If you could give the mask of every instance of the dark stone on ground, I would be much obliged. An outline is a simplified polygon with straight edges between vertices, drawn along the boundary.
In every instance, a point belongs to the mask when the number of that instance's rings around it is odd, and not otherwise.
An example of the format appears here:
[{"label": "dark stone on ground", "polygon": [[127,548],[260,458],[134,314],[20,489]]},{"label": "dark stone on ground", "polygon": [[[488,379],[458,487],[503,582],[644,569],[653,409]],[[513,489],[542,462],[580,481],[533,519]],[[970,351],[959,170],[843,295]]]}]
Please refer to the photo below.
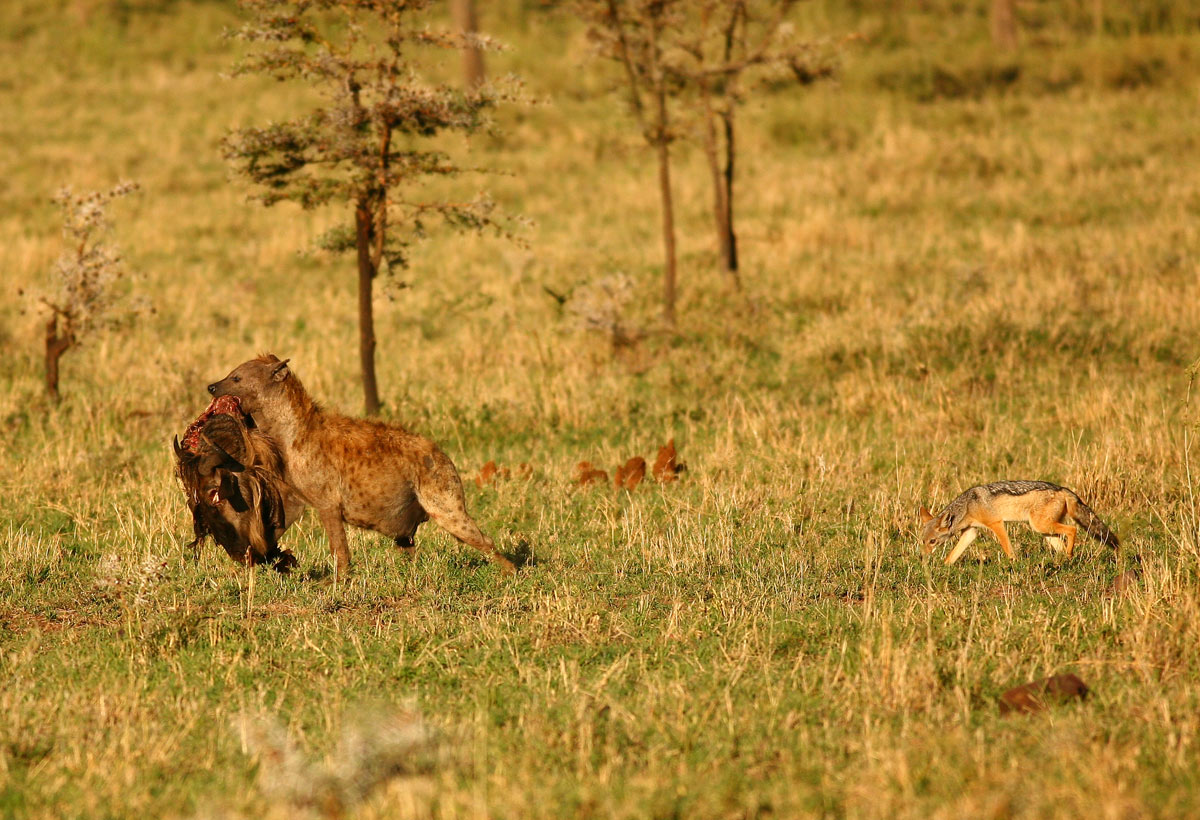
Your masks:
[{"label": "dark stone on ground", "polygon": [[1138,586],[1139,580],[1139,573],[1133,569],[1119,574],[1107,588],[1104,594],[1109,597],[1117,597],[1122,596],[1132,591]]},{"label": "dark stone on ground", "polygon": [[1072,673],[1054,676],[1031,682],[1008,690],[999,696],[1001,714],[1017,713],[1030,714],[1042,711],[1051,703],[1059,703],[1086,699],[1089,689],[1080,678]]}]

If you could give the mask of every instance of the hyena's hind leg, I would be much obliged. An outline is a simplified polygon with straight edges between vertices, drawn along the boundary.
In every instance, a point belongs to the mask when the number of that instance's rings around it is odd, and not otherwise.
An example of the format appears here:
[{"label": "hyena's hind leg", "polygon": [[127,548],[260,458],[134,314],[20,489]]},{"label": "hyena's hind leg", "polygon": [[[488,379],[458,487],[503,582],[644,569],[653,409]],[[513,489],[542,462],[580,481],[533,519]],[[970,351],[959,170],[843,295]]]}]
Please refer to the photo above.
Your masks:
[{"label": "hyena's hind leg", "polygon": [[494,542],[484,534],[467,512],[463,487],[457,471],[447,457],[439,452],[426,459],[426,466],[430,469],[423,477],[417,492],[417,500],[428,516],[432,520],[458,540],[481,551],[506,574],[513,574],[516,568],[512,562],[496,550]]}]

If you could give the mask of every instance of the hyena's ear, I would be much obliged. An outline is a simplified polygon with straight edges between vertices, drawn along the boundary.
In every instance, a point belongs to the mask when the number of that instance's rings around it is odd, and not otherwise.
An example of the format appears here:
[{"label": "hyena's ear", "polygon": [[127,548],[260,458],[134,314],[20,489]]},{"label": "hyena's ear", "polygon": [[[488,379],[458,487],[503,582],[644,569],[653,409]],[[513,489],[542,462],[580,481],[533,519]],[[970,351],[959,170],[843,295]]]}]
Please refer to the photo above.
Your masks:
[{"label": "hyena's ear", "polygon": [[273,381],[280,382],[288,378],[290,372],[287,366],[290,359],[285,359],[273,368],[271,372],[271,377]]},{"label": "hyena's ear", "polygon": [[925,506],[921,506],[919,512],[920,520],[922,524],[926,523],[931,520],[932,520],[934,516],[931,513]]}]

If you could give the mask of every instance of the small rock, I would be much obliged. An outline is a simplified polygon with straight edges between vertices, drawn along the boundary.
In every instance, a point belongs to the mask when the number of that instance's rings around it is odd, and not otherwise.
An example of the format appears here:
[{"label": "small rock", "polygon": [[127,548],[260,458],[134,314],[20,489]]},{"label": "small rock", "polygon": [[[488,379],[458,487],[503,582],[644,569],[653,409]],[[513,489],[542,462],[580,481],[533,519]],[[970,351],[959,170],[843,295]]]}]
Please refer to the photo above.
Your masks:
[{"label": "small rock", "polygon": [[479,474],[475,479],[476,486],[481,488],[485,485],[493,483],[499,471],[498,467],[495,461],[490,460],[481,467]]},{"label": "small rock", "polygon": [[1118,575],[1106,589],[1104,594],[1109,597],[1119,597],[1128,593],[1137,587],[1139,582],[1139,573],[1134,570],[1128,570]]},{"label": "small rock", "polygon": [[664,483],[676,480],[679,474],[687,469],[686,465],[678,461],[674,440],[672,437],[667,444],[660,448],[652,471],[655,478],[659,481]]},{"label": "small rock", "polygon": [[632,490],[644,479],[646,472],[646,464],[645,459],[639,456],[633,456],[622,466],[618,466],[615,476],[615,486],[619,488],[623,487],[628,490]]},{"label": "small rock", "polygon": [[1000,714],[1018,713],[1031,714],[1044,710],[1049,702],[1065,702],[1077,699],[1082,700],[1088,696],[1089,689],[1079,677],[1070,673],[1046,678],[1009,689],[1000,696]]},{"label": "small rock", "polygon": [[580,461],[577,466],[578,474],[577,483],[585,486],[594,482],[607,482],[608,476],[604,470],[596,469],[589,461]]}]

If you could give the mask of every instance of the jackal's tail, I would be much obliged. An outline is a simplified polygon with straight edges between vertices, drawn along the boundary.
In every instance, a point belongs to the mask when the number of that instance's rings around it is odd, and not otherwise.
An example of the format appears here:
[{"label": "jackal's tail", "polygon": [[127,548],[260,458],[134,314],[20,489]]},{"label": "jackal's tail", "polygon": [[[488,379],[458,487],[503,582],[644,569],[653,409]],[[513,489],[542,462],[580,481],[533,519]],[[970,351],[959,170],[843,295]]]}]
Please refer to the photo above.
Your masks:
[{"label": "jackal's tail", "polygon": [[1110,546],[1115,550],[1119,549],[1120,543],[1118,537],[1105,524],[1092,509],[1076,496],[1074,502],[1068,512],[1091,537],[1103,544]]}]

